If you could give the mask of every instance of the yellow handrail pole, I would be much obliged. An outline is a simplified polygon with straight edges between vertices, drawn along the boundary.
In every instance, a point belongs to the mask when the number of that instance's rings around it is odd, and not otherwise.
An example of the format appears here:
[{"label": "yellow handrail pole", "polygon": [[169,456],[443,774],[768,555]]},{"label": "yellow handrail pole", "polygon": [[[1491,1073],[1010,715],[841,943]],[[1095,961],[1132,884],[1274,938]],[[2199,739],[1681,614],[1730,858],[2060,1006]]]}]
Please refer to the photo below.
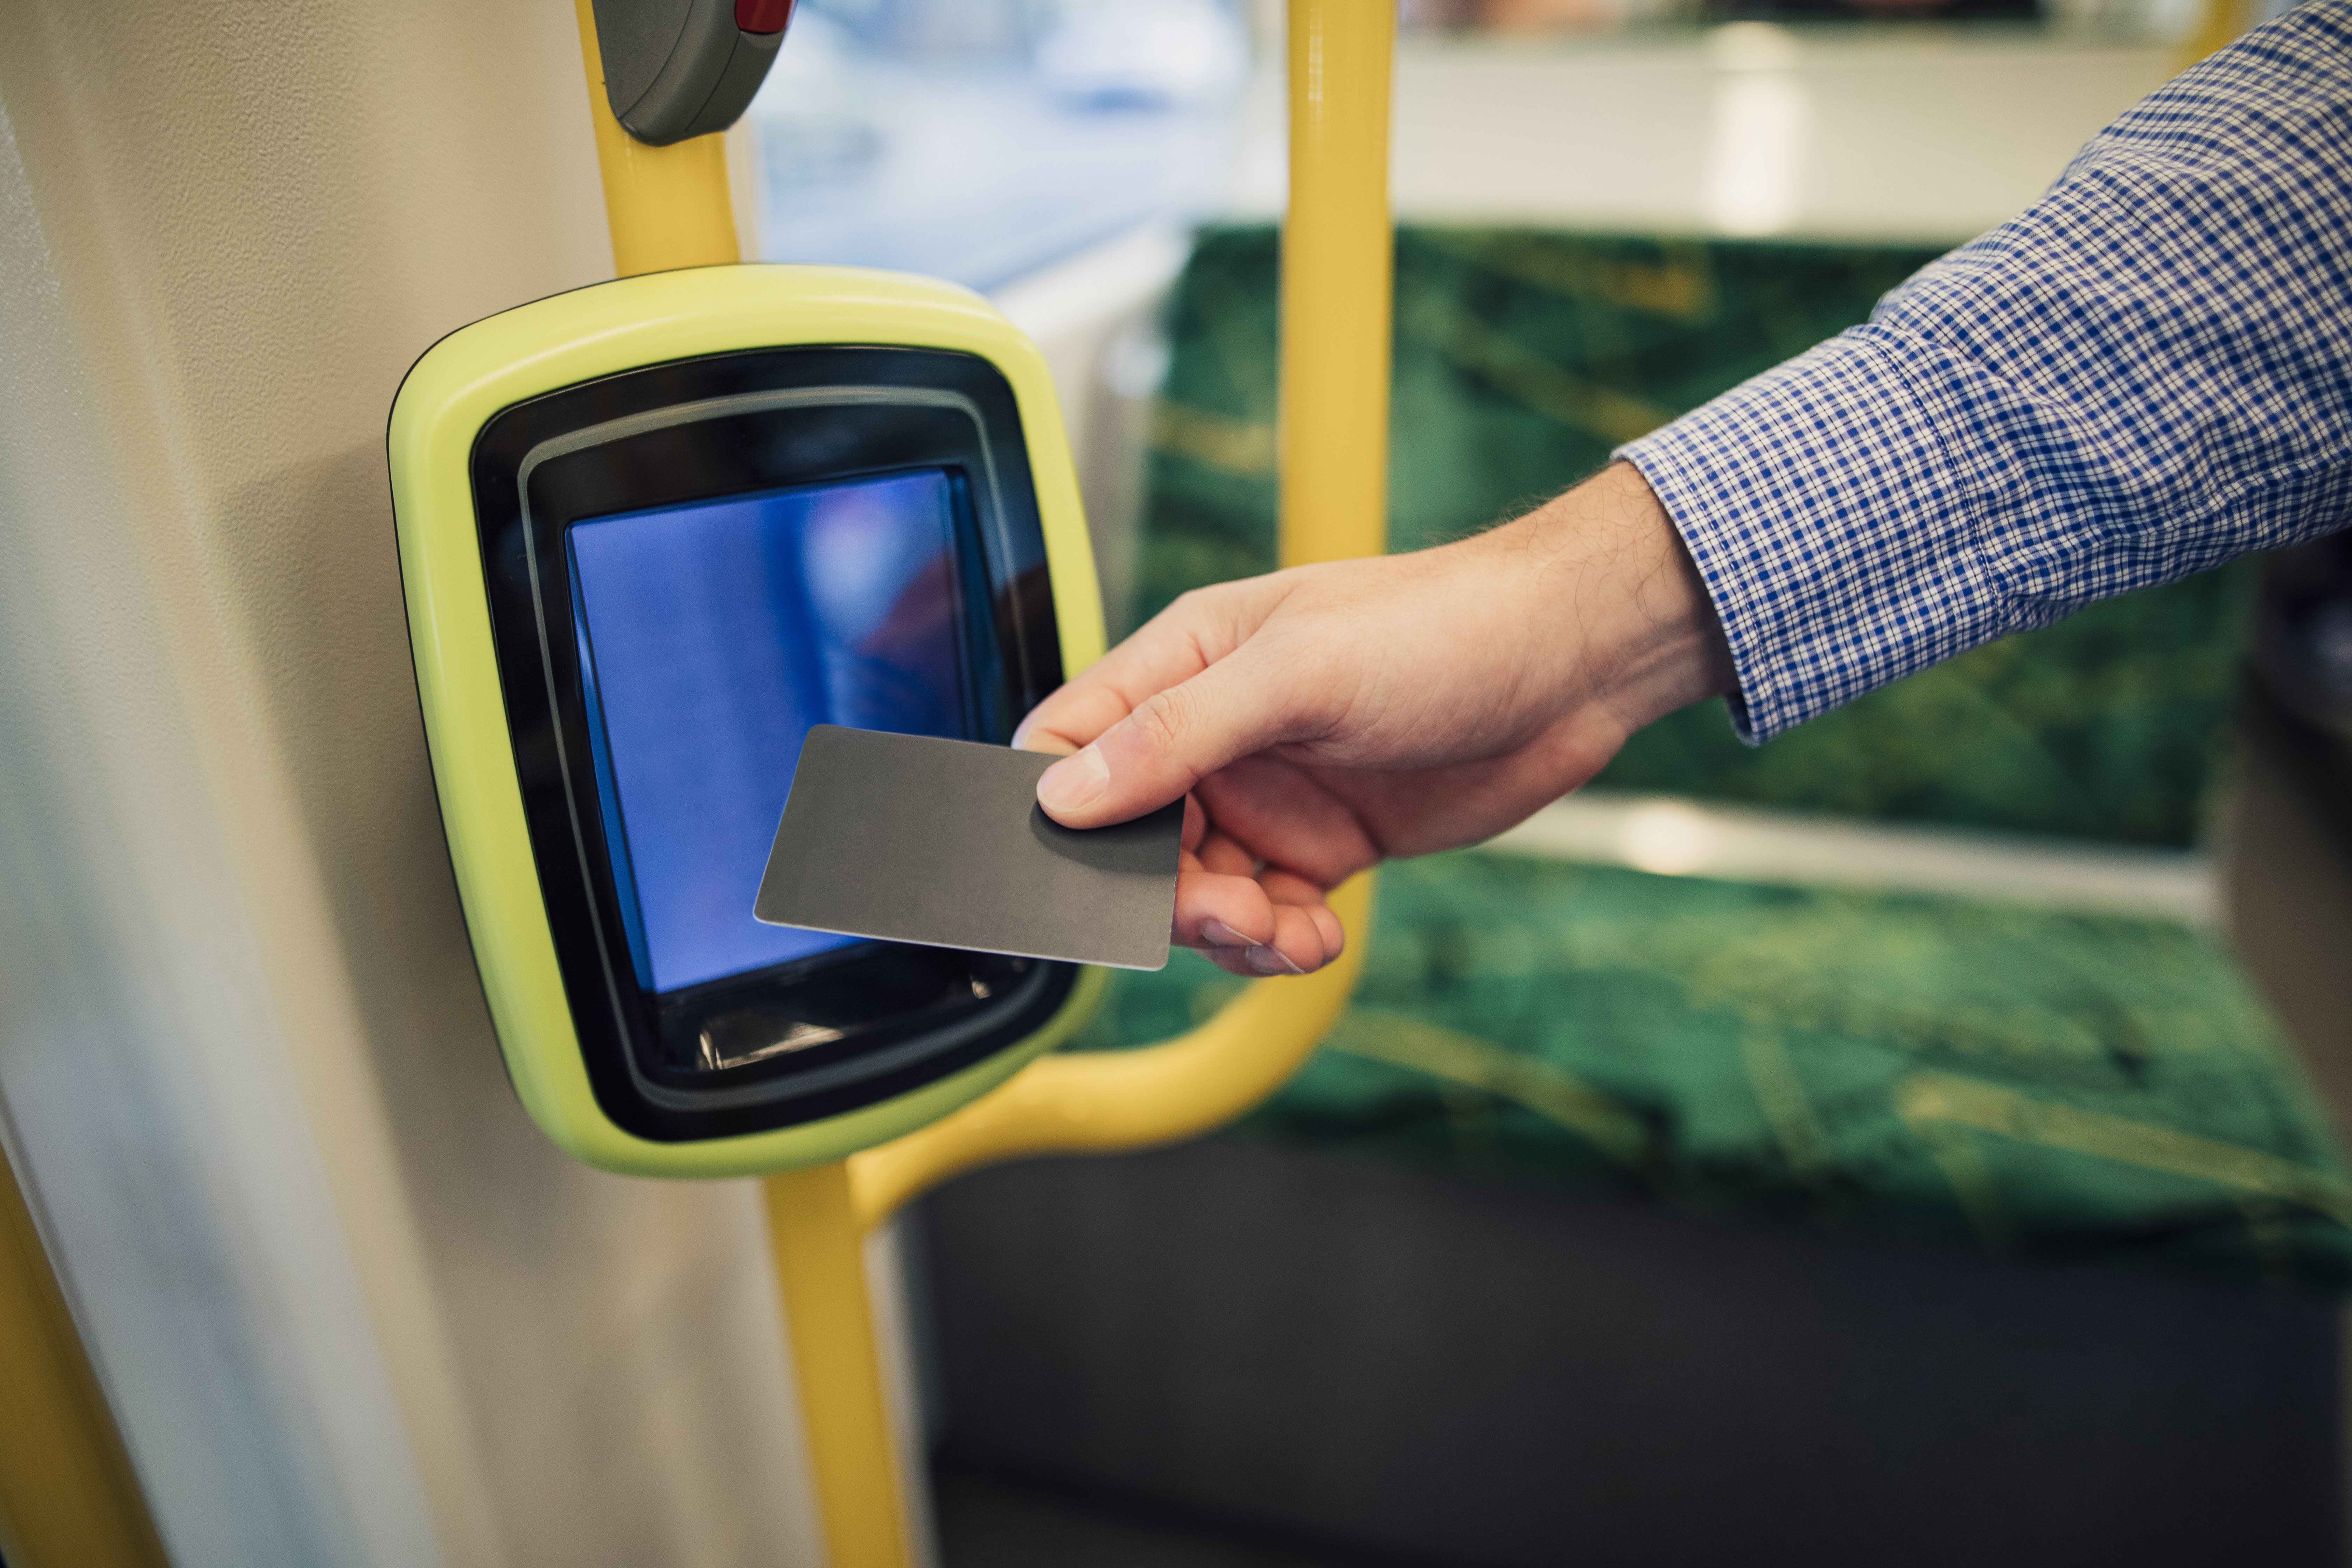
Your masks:
[{"label": "yellow handrail pole", "polygon": [[0,1552],[13,1568],[164,1568],[166,1560],[131,1468],[11,1168],[0,1158]]},{"label": "yellow handrail pole", "polygon": [[1385,552],[1394,240],[1389,197],[1389,110],[1397,7],[1387,0],[1290,0],[1288,37],[1290,184],[1281,245],[1278,436],[1281,563],[1286,566]]},{"label": "yellow handrail pole", "polygon": [[2244,0],[2204,0],[2198,25],[2180,43],[2174,59],[2176,72],[2185,70],[2234,42],[2246,32],[2256,19],[2255,7]]},{"label": "yellow handrail pole", "polygon": [[[1388,196],[1388,117],[1395,16],[1389,0],[1290,0],[1288,45],[1291,187],[1282,244],[1280,559],[1285,565],[1379,553],[1384,550],[1393,243]],[[932,1125],[851,1158],[851,1186],[859,1216],[872,1226],[938,1182],[988,1163],[1034,1153],[1132,1148],[1194,1136],[1238,1115],[1286,1082],[1337,1019],[1353,986],[1370,934],[1372,887],[1369,873],[1335,891],[1331,904],[1350,936],[1343,959],[1310,977],[1255,983],[1200,1028],[1176,1040],[1130,1052],[1060,1054],[1042,1058],[998,1089]]]},{"label": "yellow handrail pole", "polygon": [[827,1556],[832,1568],[904,1568],[910,1562],[904,1497],[881,1373],[862,1246],[866,1229],[852,1204],[848,1172],[842,1162],[766,1177],[766,1210]]},{"label": "yellow handrail pole", "polygon": [[709,134],[663,147],[649,146],[630,136],[613,115],[604,88],[601,54],[591,0],[575,0],[593,124],[617,276],[737,262],[740,259],[722,133]]},{"label": "yellow handrail pole", "polygon": [[866,1225],[852,1203],[849,1171],[838,1161],[763,1178],[766,1214],[823,1534],[831,1568],[908,1568],[910,1561],[903,1489],[880,1366],[863,1249]]},{"label": "yellow handrail pole", "polygon": [[[832,1568],[906,1568],[909,1562],[905,1517],[863,1261],[863,1227],[850,1202],[848,1173],[836,1163],[767,1177],[762,1188],[788,1344],[791,1348],[821,1523]],[[722,134],[713,133],[660,149],[637,142],[616,122],[606,97],[591,0],[575,0],[589,100],[617,273],[622,276],[688,267],[735,263],[740,257]]]}]

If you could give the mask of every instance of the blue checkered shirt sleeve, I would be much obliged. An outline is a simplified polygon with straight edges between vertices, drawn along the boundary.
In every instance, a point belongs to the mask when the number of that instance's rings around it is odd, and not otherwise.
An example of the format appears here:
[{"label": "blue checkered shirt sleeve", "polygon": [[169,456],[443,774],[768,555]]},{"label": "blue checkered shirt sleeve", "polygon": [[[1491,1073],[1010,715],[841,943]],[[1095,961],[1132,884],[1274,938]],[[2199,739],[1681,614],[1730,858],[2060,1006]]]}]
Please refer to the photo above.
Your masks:
[{"label": "blue checkered shirt sleeve", "polygon": [[1883,300],[1869,321],[1624,447],[1680,528],[1723,620],[1739,679],[1731,714],[1744,739],[1759,742],[1911,672],[2005,634],[2050,624],[2096,598],[2184,576],[2248,552],[2326,533],[2346,522],[2352,487],[2352,0],[2312,0],[2168,84],[2092,141],[2047,195],[2018,217],[1928,267]]}]

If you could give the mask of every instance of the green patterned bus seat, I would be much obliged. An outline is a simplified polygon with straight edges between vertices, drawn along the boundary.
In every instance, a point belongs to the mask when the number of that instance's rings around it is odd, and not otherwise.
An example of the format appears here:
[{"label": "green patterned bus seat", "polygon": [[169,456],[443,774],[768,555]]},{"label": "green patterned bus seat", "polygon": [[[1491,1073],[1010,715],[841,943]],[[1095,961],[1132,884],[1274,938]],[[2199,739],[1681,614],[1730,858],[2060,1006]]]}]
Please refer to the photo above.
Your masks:
[{"label": "green patterned bus seat", "polygon": [[[2237,968],[2210,939],[2169,922],[1893,894],[1746,885],[1469,852],[1398,864],[1384,872],[1372,949],[1354,1005],[1301,1076],[1244,1125],[1245,1132],[1504,1177],[1599,1185],[1724,1215],[1758,1215],[1964,1245],[2026,1258],[2112,1262],[2227,1279],[2335,1289],[2352,1282],[2352,1186],[2325,1115]],[[1112,1003],[1084,1046],[1163,1039],[1209,1013],[1241,984],[1188,952],[1162,972],[1116,976]]]}]

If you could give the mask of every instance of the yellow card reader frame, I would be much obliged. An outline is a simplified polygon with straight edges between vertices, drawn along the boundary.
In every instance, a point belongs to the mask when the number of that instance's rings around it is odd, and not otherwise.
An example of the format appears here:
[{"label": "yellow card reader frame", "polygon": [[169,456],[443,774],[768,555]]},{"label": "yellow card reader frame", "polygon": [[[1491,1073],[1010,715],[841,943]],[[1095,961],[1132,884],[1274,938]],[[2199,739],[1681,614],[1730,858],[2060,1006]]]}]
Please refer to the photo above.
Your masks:
[{"label": "yellow card reader frame", "polygon": [[1052,383],[1035,346],[982,298],[950,283],[871,270],[813,266],[721,265],[635,276],[540,300],[469,325],[437,342],[409,373],[393,406],[388,440],[400,561],[424,719],[456,877],[484,988],[510,1079],[528,1112],[558,1144],[590,1165],[633,1174],[715,1177],[771,1172],[833,1161],[924,1125],[982,1094],[1071,1035],[1101,993],[1101,973],[1079,969],[1055,1008],[1024,1037],[909,1091],[793,1125],[711,1136],[646,1137],[620,1124],[591,1079],[534,850],[498,651],[474,466],[486,428],[509,409],[634,372],[755,351],[824,346],[916,349],[982,360],[1010,387],[1042,533],[1061,676],[1075,674],[1104,651],[1104,621],[1079,493]]}]

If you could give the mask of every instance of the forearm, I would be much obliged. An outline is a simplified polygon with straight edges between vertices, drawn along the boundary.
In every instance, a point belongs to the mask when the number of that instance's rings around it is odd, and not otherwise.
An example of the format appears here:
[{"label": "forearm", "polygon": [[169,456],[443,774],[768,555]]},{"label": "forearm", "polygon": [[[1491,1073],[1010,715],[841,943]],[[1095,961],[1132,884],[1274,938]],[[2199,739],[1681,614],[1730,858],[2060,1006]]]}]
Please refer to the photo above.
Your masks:
[{"label": "forearm", "polygon": [[2338,525],[2352,493],[2352,6],[2318,0],[2167,87],[2095,140],[2053,191],[2018,219],[1931,267],[1884,301],[1872,321],[1625,449],[1675,519],[1722,617],[1738,683],[1734,717],[1758,740],[1975,644],[2060,617],[2091,599],[2175,577]]}]

